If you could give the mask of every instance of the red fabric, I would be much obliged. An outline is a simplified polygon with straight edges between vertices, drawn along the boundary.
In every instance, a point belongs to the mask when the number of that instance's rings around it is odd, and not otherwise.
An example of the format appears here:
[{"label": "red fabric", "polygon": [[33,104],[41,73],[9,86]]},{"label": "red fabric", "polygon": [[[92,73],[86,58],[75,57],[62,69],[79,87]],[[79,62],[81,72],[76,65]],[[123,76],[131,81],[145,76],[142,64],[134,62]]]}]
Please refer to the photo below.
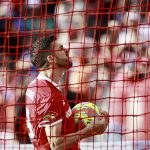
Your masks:
[{"label": "red fabric", "polygon": [[[27,123],[30,139],[31,137],[31,141],[37,149],[42,149],[42,148],[47,150],[50,149],[45,132],[44,127],[39,128],[39,125],[43,126],[47,124],[51,124],[55,123],[61,119],[63,119],[62,134],[66,134],[70,133],[75,132],[75,128],[74,121],[72,115],[68,118],[66,117],[66,113],[70,110],[71,110],[67,102],[62,94],[53,84],[46,80],[42,80],[36,79],[29,85],[27,92],[26,93],[26,104],[27,110],[26,108],[27,118]],[[71,148],[72,150],[74,149],[78,149],[78,144],[76,144],[76,146]],[[32,133],[29,129],[30,127],[32,131]]]}]

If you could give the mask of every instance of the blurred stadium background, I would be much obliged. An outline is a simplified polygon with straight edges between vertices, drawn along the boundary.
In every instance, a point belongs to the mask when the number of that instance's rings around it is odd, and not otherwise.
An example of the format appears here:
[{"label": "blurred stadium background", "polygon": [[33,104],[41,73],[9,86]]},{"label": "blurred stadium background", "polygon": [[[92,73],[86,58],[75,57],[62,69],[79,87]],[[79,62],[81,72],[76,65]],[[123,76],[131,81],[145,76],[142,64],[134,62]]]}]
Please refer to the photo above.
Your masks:
[{"label": "blurred stadium background", "polygon": [[95,103],[101,108],[109,112],[110,116],[110,124],[104,134],[91,137],[81,142],[81,149],[96,150],[146,150],[150,149],[150,57],[150,0],[0,0],[0,149],[17,150],[34,149],[30,142],[27,132],[25,121],[25,93],[27,85],[37,76],[38,72],[30,63],[30,48],[33,42],[40,37],[49,34],[53,32],[66,48],[70,49],[69,53],[73,66],[64,75],[61,82],[61,88],[69,102],[71,107],[79,102],[88,101]]}]

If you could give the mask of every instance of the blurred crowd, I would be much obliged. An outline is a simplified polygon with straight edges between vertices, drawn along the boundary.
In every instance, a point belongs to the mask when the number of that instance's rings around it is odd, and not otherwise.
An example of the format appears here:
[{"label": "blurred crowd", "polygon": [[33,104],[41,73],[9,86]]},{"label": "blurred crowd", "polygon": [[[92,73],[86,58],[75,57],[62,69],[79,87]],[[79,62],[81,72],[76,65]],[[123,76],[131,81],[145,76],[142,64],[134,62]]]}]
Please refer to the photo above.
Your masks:
[{"label": "blurred crowd", "polygon": [[0,143],[12,142],[21,143],[30,143],[26,130],[25,119],[25,93],[27,85],[38,75],[38,72],[30,62],[30,46],[40,37],[47,35],[52,32],[56,35],[57,39],[69,50],[69,55],[72,62],[72,67],[65,72],[61,82],[60,86],[67,99],[72,107],[76,104],[83,101],[90,101],[97,104],[100,107],[107,110],[110,115],[110,125],[106,133],[107,136],[103,138],[104,142],[108,137],[110,141],[121,140],[150,140],[150,136],[149,132],[150,128],[149,124],[150,118],[150,104],[149,100],[150,90],[150,40],[150,1],[148,0],[84,0],[6,0],[0,2]]}]

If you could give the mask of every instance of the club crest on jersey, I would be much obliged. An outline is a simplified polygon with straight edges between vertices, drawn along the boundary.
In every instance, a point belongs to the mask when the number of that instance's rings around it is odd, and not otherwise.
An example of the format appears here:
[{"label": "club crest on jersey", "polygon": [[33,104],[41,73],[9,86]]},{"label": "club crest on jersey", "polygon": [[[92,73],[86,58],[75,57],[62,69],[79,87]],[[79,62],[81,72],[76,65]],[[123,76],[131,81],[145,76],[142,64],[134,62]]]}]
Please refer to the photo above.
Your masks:
[{"label": "club crest on jersey", "polygon": [[47,114],[43,117],[43,120],[51,120],[55,119],[58,115],[58,114],[54,112],[51,112]]}]

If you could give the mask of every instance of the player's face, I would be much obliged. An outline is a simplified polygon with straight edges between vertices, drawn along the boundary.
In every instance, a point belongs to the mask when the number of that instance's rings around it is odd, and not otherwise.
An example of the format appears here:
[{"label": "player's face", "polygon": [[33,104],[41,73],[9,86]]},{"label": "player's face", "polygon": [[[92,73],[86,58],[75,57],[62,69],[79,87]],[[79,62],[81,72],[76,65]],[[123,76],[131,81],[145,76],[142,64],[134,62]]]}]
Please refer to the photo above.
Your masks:
[{"label": "player's face", "polygon": [[63,47],[63,45],[56,41],[55,40],[52,44],[53,48],[54,46],[55,54],[56,62],[59,67],[70,67],[72,63],[71,62],[69,58],[69,51]]}]

